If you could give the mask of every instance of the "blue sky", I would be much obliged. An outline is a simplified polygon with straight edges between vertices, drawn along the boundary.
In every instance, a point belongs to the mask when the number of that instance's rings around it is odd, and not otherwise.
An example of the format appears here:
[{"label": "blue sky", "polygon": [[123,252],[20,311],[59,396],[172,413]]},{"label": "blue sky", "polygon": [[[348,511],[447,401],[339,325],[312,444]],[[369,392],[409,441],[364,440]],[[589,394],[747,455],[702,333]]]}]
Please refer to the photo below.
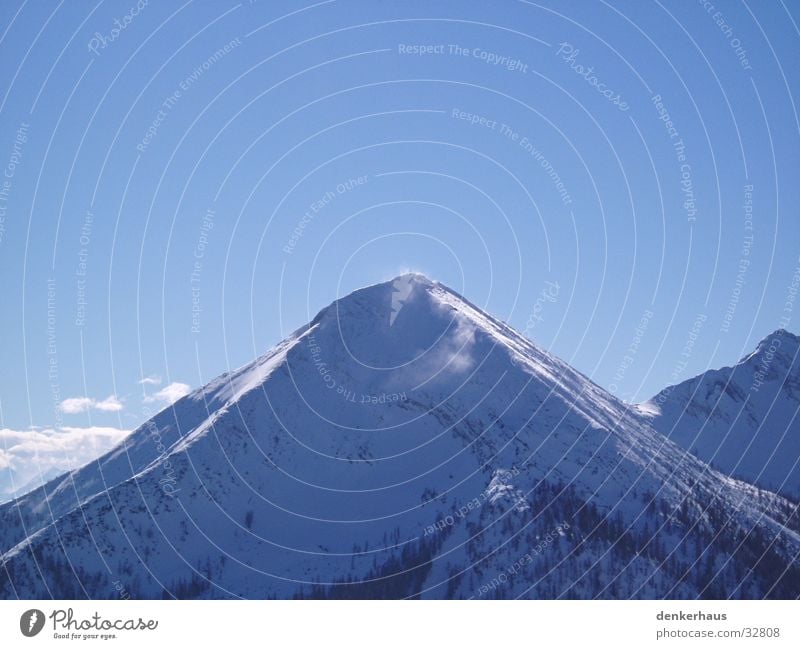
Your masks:
[{"label": "blue sky", "polygon": [[101,428],[111,440],[184,392],[261,354],[339,295],[413,269],[444,282],[627,400],[639,400],[707,368],[733,363],[779,325],[797,332],[799,315],[786,306],[800,262],[798,76],[798,3],[711,2],[254,2],[4,2],[0,20],[0,166],[0,276],[2,280],[0,430]]}]

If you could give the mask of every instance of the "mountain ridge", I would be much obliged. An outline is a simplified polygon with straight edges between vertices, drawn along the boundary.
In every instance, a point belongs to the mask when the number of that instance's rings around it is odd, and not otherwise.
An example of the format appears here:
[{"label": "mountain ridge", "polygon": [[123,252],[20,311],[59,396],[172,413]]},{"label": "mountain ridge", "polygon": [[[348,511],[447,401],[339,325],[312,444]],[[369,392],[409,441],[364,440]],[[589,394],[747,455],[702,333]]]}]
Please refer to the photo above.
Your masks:
[{"label": "mountain ridge", "polygon": [[709,370],[675,385],[667,387],[651,399],[635,407],[648,422],[673,441],[724,472],[773,491],[777,491],[795,500],[800,500],[800,438],[797,414],[800,409],[800,338],[784,329],[779,329],[760,341],[753,352],[744,356],[735,365]]},{"label": "mountain ridge", "polygon": [[[650,426],[646,418],[575,370],[444,286],[415,274],[367,287],[331,303],[287,339],[251,363],[218,377],[147,421],[112,452],[78,470],[0,508],[1,595],[111,597],[113,579],[122,579],[134,597],[471,597],[542,536],[561,526],[550,552],[490,592],[494,596],[776,596],[796,593],[791,559],[800,549],[793,502],[716,471]],[[704,557],[707,546],[727,562],[710,566]],[[394,296],[396,281],[408,282],[401,305]],[[743,575],[756,567],[756,578],[744,585]]]}]

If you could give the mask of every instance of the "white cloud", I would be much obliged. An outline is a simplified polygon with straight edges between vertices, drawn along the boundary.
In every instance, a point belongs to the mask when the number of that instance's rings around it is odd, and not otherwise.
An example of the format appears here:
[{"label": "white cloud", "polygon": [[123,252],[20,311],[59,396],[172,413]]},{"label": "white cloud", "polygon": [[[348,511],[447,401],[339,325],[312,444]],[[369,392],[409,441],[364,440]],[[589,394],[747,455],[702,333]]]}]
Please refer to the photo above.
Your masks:
[{"label": "white cloud", "polygon": [[123,409],[123,404],[116,396],[112,395],[103,400],[95,403],[94,407],[98,410],[109,412],[115,412],[119,411]]},{"label": "white cloud", "polygon": [[169,405],[191,392],[191,387],[185,383],[173,382],[163,388],[151,396],[146,397],[144,400],[146,403],[161,402],[166,405]]},{"label": "white cloud", "polygon": [[90,409],[94,402],[94,400],[86,397],[81,397],[77,398],[71,398],[61,401],[60,408],[64,413],[71,414],[75,414],[84,412]]},{"label": "white cloud", "polygon": [[56,429],[38,429],[20,430],[0,429],[0,502],[3,495],[13,497],[15,489],[38,486],[42,478],[46,480],[66,471],[78,468],[102,455],[122,441],[130,431],[107,427],[89,427],[83,428],[64,427]]},{"label": "white cloud", "polygon": [[77,414],[89,411],[91,409],[107,412],[116,412],[122,410],[124,406],[120,400],[114,395],[112,395],[101,401],[87,397],[83,397],[69,398],[62,401],[59,406],[62,411],[67,414]]},{"label": "white cloud", "polygon": [[152,375],[144,378],[139,381],[139,384],[144,385],[152,385],[154,386],[161,385],[162,381],[161,377],[156,375]]}]

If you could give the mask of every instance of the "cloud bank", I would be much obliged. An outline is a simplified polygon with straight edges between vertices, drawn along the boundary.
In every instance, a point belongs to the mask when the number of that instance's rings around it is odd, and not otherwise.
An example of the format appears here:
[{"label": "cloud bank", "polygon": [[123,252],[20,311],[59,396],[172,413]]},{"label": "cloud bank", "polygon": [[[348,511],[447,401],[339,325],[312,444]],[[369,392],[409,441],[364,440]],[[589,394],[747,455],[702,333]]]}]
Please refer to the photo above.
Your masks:
[{"label": "cloud bank", "polygon": [[19,495],[60,474],[84,465],[102,455],[122,441],[131,431],[107,427],[64,427],[55,429],[50,428],[22,430],[0,429],[0,502]]},{"label": "cloud bank", "polygon": [[114,395],[112,395],[101,401],[87,397],[81,397],[69,398],[62,401],[59,406],[62,412],[69,414],[78,414],[92,410],[96,410],[106,412],[116,412],[122,410],[124,406],[120,400]]}]

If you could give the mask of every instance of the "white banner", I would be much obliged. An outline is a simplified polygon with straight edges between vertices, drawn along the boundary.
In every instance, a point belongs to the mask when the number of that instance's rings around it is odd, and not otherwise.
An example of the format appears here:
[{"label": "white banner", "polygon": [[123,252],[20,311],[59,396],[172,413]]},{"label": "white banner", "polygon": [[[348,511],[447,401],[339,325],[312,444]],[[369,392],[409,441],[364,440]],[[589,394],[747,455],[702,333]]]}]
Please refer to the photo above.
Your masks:
[{"label": "white banner", "polygon": [[795,601],[584,602],[580,601],[428,601],[351,602],[333,601],[114,601],[84,602],[0,601],[0,647],[82,646],[145,647],[185,646],[187,642],[203,647],[219,646],[396,648],[413,646],[522,647],[558,646],[575,647],[660,647],[683,646],[800,647],[798,628],[800,605]]}]

